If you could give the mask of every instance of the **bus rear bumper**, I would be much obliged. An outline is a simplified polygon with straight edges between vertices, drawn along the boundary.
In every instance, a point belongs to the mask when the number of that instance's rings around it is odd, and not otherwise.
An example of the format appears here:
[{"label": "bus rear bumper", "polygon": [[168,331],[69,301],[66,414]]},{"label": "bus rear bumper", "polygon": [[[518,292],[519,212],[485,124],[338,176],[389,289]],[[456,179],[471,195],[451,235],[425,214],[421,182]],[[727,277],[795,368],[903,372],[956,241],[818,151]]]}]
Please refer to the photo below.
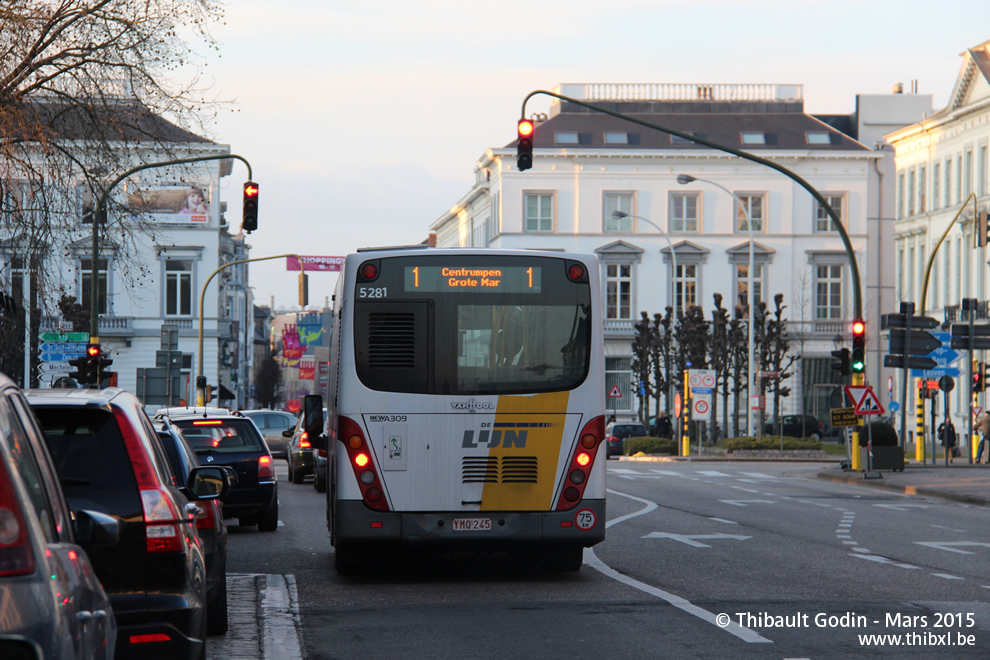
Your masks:
[{"label": "bus rear bumper", "polygon": [[542,543],[547,542],[579,545],[589,548],[605,539],[605,500],[584,500],[568,511],[538,512],[442,512],[420,513],[374,512],[359,502],[337,500],[336,537],[339,542],[376,542],[406,544],[475,545],[481,546]]}]

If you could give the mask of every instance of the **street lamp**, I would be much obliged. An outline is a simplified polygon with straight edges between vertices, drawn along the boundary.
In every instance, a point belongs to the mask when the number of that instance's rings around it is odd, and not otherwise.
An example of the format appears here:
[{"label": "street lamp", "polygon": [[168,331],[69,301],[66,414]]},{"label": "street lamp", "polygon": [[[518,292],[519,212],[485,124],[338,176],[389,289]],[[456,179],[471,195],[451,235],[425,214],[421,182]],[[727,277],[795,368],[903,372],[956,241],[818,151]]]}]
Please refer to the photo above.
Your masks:
[{"label": "street lamp", "polygon": [[619,210],[614,210],[611,216],[616,219],[633,218],[643,221],[655,228],[667,242],[670,250],[674,276],[672,279],[672,291],[673,307],[676,315],[678,305],[678,300],[676,282],[677,284],[677,270],[676,253],[672,243],[667,235],[661,228],[651,221],[643,217],[630,214]]},{"label": "street lamp", "polygon": [[[748,209],[733,192],[724,186],[714,181],[699,178],[686,174],[679,174],[676,178],[677,183],[683,185],[697,181],[710,184],[728,193],[741,211],[746,220],[749,237],[749,259],[747,275],[747,299],[749,311],[748,336],[748,381],[747,392],[750,403],[750,409],[754,389],[753,385],[755,377],[754,368],[754,332],[753,327],[754,317],[753,275],[754,267],[754,246],[752,220]],[[752,410],[747,410],[747,417],[748,431],[756,435],[754,431],[756,425],[752,419]]]}]

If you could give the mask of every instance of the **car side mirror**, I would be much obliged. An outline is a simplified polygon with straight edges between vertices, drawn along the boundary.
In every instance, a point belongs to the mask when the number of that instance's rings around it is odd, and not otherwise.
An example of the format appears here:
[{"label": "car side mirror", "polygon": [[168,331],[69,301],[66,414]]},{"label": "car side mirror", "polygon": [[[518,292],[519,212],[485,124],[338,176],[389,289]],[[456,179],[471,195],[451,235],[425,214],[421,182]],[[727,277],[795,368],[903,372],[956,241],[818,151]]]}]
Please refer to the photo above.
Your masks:
[{"label": "car side mirror", "polygon": [[89,510],[73,511],[73,527],[77,543],[82,547],[92,549],[113,546],[119,542],[119,524],[116,518],[106,514]]},{"label": "car side mirror", "polygon": [[222,499],[230,491],[230,483],[226,469],[220,466],[200,466],[191,470],[185,487],[195,500],[203,500]]},{"label": "car side mirror", "polygon": [[304,397],[304,409],[305,431],[312,444],[314,438],[322,437],[324,428],[323,400],[321,395],[308,395]]}]

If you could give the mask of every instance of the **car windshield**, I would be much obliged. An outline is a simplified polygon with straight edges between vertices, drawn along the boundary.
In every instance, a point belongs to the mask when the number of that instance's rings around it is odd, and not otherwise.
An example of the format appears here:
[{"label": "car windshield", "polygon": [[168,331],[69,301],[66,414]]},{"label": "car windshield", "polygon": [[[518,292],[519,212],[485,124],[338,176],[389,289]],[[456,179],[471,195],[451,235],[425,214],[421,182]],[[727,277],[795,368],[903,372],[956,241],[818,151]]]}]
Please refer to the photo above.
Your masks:
[{"label": "car windshield", "polygon": [[645,429],[642,425],[628,424],[626,425],[615,425],[612,429],[612,435],[619,437],[646,436],[647,434]]},{"label": "car windshield", "polygon": [[263,440],[258,433],[255,426],[248,419],[209,419],[193,418],[191,419],[173,420],[174,424],[180,428],[191,448],[197,452],[209,450],[222,453],[230,453],[256,451],[261,451],[264,446]]}]

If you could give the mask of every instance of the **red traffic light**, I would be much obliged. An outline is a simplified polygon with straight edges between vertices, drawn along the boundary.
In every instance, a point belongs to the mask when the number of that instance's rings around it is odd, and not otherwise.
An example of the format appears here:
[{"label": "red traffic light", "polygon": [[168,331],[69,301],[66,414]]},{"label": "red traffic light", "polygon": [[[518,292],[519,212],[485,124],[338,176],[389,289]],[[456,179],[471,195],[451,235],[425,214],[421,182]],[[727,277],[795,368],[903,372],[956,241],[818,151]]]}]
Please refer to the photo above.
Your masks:
[{"label": "red traffic light", "polygon": [[99,357],[101,354],[101,348],[99,344],[88,344],[87,346],[86,353],[90,358]]},{"label": "red traffic light", "polygon": [[861,320],[856,320],[853,322],[852,331],[854,336],[861,336],[865,334],[865,322]]},{"label": "red traffic light", "polygon": [[532,136],[534,129],[534,125],[532,121],[527,119],[520,119],[518,123],[518,136],[523,138]]},{"label": "red traffic light", "polygon": [[248,182],[244,184],[244,195],[249,198],[258,196],[259,190],[258,185],[252,182]]}]

